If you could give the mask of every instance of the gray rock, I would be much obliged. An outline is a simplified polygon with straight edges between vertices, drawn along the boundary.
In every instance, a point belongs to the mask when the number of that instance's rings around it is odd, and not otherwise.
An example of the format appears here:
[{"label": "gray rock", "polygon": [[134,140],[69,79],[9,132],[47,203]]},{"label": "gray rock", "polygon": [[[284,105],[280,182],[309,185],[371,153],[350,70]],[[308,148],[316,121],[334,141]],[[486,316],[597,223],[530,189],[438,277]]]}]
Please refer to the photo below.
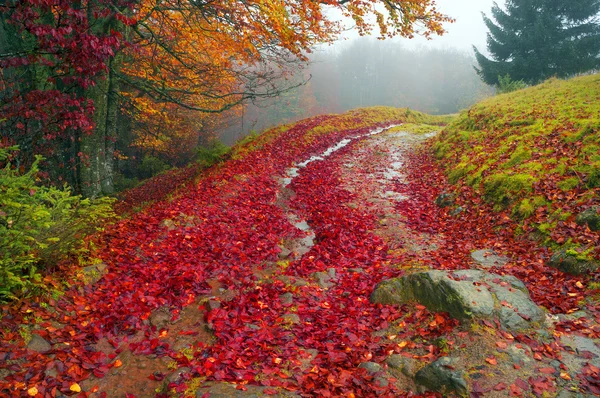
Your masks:
[{"label": "gray rock", "polygon": [[28,342],[27,347],[28,349],[41,353],[46,353],[52,350],[52,348],[51,344],[42,337],[40,335],[33,333],[32,336],[31,340]]},{"label": "gray rock", "polygon": [[586,275],[596,271],[600,268],[600,265],[597,261],[589,259],[581,259],[577,257],[577,255],[569,253],[568,249],[562,249],[553,254],[546,264],[549,266],[558,269],[563,272],[573,275]]},{"label": "gray rock", "polygon": [[87,266],[82,269],[84,282],[89,285],[93,285],[99,281],[107,272],[107,265],[102,263],[98,263],[100,264],[95,264]]},{"label": "gray rock", "polygon": [[207,306],[209,310],[212,310],[217,309],[221,307],[221,303],[220,300],[210,299],[209,301],[208,299]]},{"label": "gray rock", "polygon": [[317,272],[312,275],[315,280],[316,280],[319,287],[324,288],[322,289],[327,289],[335,285],[331,282],[332,280],[331,276],[327,273],[325,272]]},{"label": "gray rock", "polygon": [[441,194],[435,199],[435,204],[439,206],[440,207],[447,207],[453,205],[455,201],[456,197],[456,195],[452,193],[445,193],[445,192]]},{"label": "gray rock", "polygon": [[493,289],[497,300],[500,304],[500,312],[499,316],[501,324],[506,330],[517,330],[529,328],[531,322],[540,322],[544,320],[544,313],[531,299],[529,295],[520,290],[514,290],[510,291],[504,287],[500,286],[494,286]]},{"label": "gray rock", "polygon": [[299,324],[302,322],[301,321],[300,317],[296,314],[285,314],[281,317],[283,321],[283,322],[289,324]]},{"label": "gray rock", "polygon": [[577,355],[581,355],[585,352],[591,353],[592,358],[585,358],[588,355],[584,355],[584,358],[591,363],[595,366],[600,366],[600,348],[593,339],[576,335],[569,334],[561,336],[561,343],[566,347],[570,347]]},{"label": "gray rock", "polygon": [[415,359],[402,356],[397,354],[394,354],[389,357],[385,361],[390,368],[399,370],[401,373],[410,378],[413,378],[416,372],[416,366],[417,362]]},{"label": "gray rock", "polygon": [[600,206],[592,206],[576,216],[576,223],[580,225],[587,225],[591,231],[600,231]]},{"label": "gray rock", "polygon": [[459,206],[455,208],[449,213],[452,216],[456,216],[464,212],[465,210],[465,208],[461,206]]},{"label": "gray rock", "polygon": [[453,364],[458,360],[455,358],[443,357],[426,366],[417,372],[415,376],[415,383],[422,386],[430,390],[444,394],[453,392],[463,396],[468,394],[467,384],[464,378],[464,372],[453,370]]},{"label": "gray rock", "polygon": [[158,329],[163,328],[169,324],[171,319],[171,315],[167,307],[163,307],[156,310],[150,315],[149,320],[150,324]]},{"label": "gray rock", "polygon": [[368,373],[373,374],[377,373],[381,371],[382,371],[382,367],[378,363],[372,362],[365,362],[361,364],[357,367],[366,369]]},{"label": "gray rock", "polygon": [[167,379],[169,382],[173,383],[177,381],[181,375],[187,373],[191,371],[191,369],[186,367],[181,367],[183,368],[180,368],[175,371],[168,376]]},{"label": "gray rock", "polygon": [[289,249],[285,247],[280,246],[281,250],[278,254],[278,257],[281,259],[285,259],[289,257],[292,253],[293,252]]},{"label": "gray rock", "polygon": [[453,317],[462,321],[466,321],[475,318],[487,318],[494,317],[500,319],[502,326],[508,330],[518,330],[532,327],[531,322],[540,322],[544,320],[544,313],[530,298],[527,290],[520,280],[511,276],[503,276],[479,270],[443,271],[436,270],[432,271],[421,272],[402,277],[384,281],[377,285],[371,296],[371,302],[386,304],[402,304],[414,301],[426,306],[430,311],[441,312],[447,312]]},{"label": "gray rock", "polygon": [[[196,393],[196,397],[200,398],[207,394],[211,398],[259,398],[267,396],[264,392],[268,387],[257,386],[245,384],[246,391],[238,390],[236,384],[221,382],[210,382],[199,387]],[[301,396],[288,391],[283,392],[273,395],[269,395],[270,397],[283,398],[295,398]]]},{"label": "gray rock", "polygon": [[488,316],[492,314],[494,307],[494,301],[492,296],[486,288],[475,286],[472,281],[464,280],[458,281],[450,278],[450,272],[434,270],[412,274],[404,277],[387,280],[379,283],[371,296],[371,302],[386,304],[402,304],[412,301],[416,301],[426,306],[429,310],[439,312],[447,312],[453,317],[461,320],[470,319],[475,315],[482,316]]},{"label": "gray rock", "polygon": [[526,346],[522,345],[522,349],[515,344],[511,344],[505,351],[509,356],[513,362],[517,364],[521,364],[525,365],[531,363],[533,360],[530,355],[530,349]]},{"label": "gray rock", "polygon": [[292,293],[288,292],[281,295],[279,297],[281,304],[285,306],[288,306],[293,304],[293,299],[294,297]]},{"label": "gray rock", "polygon": [[497,255],[493,250],[489,249],[483,249],[475,251],[471,254],[472,259],[476,262],[481,266],[487,268],[497,266],[495,267],[500,267],[506,265],[510,260],[506,257]]}]

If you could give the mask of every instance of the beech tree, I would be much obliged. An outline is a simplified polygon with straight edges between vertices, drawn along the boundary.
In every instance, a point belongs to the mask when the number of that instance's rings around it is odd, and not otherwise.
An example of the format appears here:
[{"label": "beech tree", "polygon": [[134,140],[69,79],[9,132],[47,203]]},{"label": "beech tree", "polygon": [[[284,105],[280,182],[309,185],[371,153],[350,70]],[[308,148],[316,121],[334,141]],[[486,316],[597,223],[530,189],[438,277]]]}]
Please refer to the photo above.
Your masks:
[{"label": "beech tree", "polygon": [[509,75],[512,80],[521,80],[529,84],[535,84],[552,76],[566,77],[596,69],[600,66],[600,26],[598,17],[600,13],[600,0],[507,0],[504,10],[495,3],[491,10],[492,18],[483,15],[484,21],[489,30],[487,42],[487,48],[490,54],[489,58],[482,54],[478,49],[474,48],[479,67],[477,70],[482,80],[491,85],[497,85],[499,77]]},{"label": "beech tree", "polygon": [[[335,40],[342,27],[327,16],[326,9],[334,7],[355,21],[358,30],[363,34],[376,29],[382,37],[443,34],[442,22],[451,20],[436,10],[434,0],[355,0],[287,1],[237,0],[231,1],[147,0],[7,0],[2,5],[0,32],[0,66],[2,70],[2,82],[0,86],[0,126],[8,144],[20,144],[22,162],[32,161],[34,153],[42,153],[49,159],[50,179],[66,181],[87,197],[112,194],[115,149],[123,128],[135,129],[133,136],[144,134],[151,136],[138,141],[160,146],[160,140],[171,134],[178,137],[196,134],[203,129],[203,121],[247,101],[276,96],[294,86],[285,83],[286,77],[304,61],[314,45]],[[379,11],[378,5],[383,5],[386,11]]]}]

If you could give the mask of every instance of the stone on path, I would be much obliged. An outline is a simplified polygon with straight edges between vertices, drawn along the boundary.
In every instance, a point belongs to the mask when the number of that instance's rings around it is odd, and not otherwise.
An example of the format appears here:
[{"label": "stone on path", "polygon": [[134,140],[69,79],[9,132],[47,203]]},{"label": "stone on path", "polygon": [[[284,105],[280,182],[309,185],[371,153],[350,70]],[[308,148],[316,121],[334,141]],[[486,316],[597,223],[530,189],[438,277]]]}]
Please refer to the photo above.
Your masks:
[{"label": "stone on path", "polygon": [[562,249],[553,254],[548,261],[547,265],[554,268],[571,275],[585,275],[596,271],[600,268],[600,264],[596,261],[591,259],[579,258],[576,254],[570,253],[569,249]]},{"label": "stone on path", "polygon": [[52,350],[52,348],[51,344],[42,337],[40,335],[33,333],[31,339],[27,345],[27,348],[34,351],[41,353],[46,353]]},{"label": "stone on path", "polygon": [[471,255],[472,259],[479,265],[486,268],[493,267],[500,267],[506,265],[509,261],[508,257],[498,255],[491,249],[484,249],[475,251]]},{"label": "stone on path", "polygon": [[544,313],[531,299],[526,288],[522,282],[513,276],[503,276],[479,270],[444,271],[434,270],[416,273],[407,276],[386,280],[377,285],[371,296],[371,302],[386,304],[403,304],[408,302],[415,301],[427,307],[430,311],[441,312],[447,312],[453,317],[463,322],[474,318],[494,318],[499,319],[502,326],[508,330],[519,330],[531,327],[531,322],[540,322],[544,320]]},{"label": "stone on path", "polygon": [[196,393],[197,398],[205,397],[206,396],[210,398],[257,398],[264,397],[287,398],[295,398],[300,396],[296,394],[288,391],[282,391],[275,394],[265,393],[265,390],[276,390],[273,388],[251,385],[245,385],[246,391],[238,390],[236,384],[221,382],[215,382],[213,383],[207,383],[199,388]]},{"label": "stone on path", "polygon": [[587,225],[591,231],[600,231],[600,206],[592,206],[584,211],[577,215],[576,220],[577,224],[582,225]]},{"label": "stone on path", "polygon": [[102,263],[98,263],[100,264],[95,264],[82,268],[83,278],[85,284],[89,285],[93,285],[98,282],[101,278],[107,274],[107,265]]},{"label": "stone on path", "polygon": [[398,370],[407,377],[412,378],[414,377],[416,372],[417,362],[415,359],[396,354],[392,354],[385,361],[389,368]]},{"label": "stone on path", "polygon": [[456,195],[452,193],[441,193],[435,200],[435,204],[440,207],[447,207],[451,206],[455,203],[456,197]]},{"label": "stone on path", "polygon": [[415,376],[415,380],[416,384],[424,387],[429,390],[445,394],[453,392],[461,396],[467,395],[467,384],[464,378],[464,372],[454,370],[453,365],[457,362],[457,358],[442,357],[436,361],[426,366],[417,372]]}]

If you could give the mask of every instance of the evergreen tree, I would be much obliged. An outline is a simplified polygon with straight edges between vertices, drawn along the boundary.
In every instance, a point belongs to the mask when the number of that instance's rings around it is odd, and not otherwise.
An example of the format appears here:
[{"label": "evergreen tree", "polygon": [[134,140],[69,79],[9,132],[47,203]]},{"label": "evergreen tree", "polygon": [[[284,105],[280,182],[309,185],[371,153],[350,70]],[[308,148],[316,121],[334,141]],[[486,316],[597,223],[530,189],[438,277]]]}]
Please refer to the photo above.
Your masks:
[{"label": "evergreen tree", "polygon": [[479,66],[477,70],[482,80],[489,84],[498,85],[499,77],[509,75],[512,80],[521,80],[529,84],[535,84],[552,76],[566,77],[596,69],[600,67],[600,26],[598,18],[600,14],[600,0],[507,0],[504,10],[495,3],[492,9],[493,19],[483,16],[485,23],[489,29],[487,45],[491,58],[486,57],[474,47]]}]

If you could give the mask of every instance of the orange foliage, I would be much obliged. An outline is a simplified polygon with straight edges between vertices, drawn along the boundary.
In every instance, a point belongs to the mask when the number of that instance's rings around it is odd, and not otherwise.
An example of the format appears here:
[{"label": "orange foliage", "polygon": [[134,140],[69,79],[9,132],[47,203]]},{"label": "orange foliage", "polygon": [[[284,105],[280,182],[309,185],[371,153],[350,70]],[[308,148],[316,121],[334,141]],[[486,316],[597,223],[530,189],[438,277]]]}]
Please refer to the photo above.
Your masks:
[{"label": "orange foliage", "polygon": [[[442,23],[450,19],[436,11],[434,0],[325,0],[317,1],[295,0],[217,0],[209,2],[182,0],[141,0],[133,11],[128,10],[135,20],[128,33],[132,45],[128,47],[121,73],[122,80],[130,87],[131,101],[138,139],[136,144],[166,152],[174,137],[186,137],[189,142],[196,141],[199,133],[214,116],[209,116],[235,107],[246,99],[273,97],[286,87],[286,80],[300,64],[314,45],[335,40],[342,29],[339,22],[331,19],[329,9],[336,8],[344,15],[353,19],[361,35],[377,29],[382,37],[399,35],[411,37],[418,31],[426,36],[443,33]],[[201,113],[182,112],[182,109]]]}]

